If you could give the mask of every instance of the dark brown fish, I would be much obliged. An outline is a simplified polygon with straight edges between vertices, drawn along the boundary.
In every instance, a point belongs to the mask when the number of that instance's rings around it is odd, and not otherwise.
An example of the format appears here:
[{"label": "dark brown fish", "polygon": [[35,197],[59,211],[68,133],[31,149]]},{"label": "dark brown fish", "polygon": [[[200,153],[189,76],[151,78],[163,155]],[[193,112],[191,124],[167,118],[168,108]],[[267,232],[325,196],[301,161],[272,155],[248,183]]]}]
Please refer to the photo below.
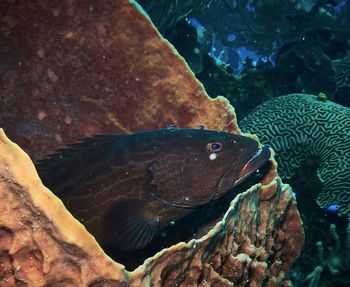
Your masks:
[{"label": "dark brown fish", "polygon": [[45,185],[60,197],[68,209],[96,238],[102,244],[114,245],[123,250],[133,250],[142,248],[151,241],[158,230],[183,217],[197,208],[222,196],[250,174],[262,166],[270,157],[269,148],[259,148],[258,142],[250,138],[223,132],[194,129],[171,129],[144,132],[128,135],[110,135],[93,137],[60,152],[38,164],[38,171]]}]

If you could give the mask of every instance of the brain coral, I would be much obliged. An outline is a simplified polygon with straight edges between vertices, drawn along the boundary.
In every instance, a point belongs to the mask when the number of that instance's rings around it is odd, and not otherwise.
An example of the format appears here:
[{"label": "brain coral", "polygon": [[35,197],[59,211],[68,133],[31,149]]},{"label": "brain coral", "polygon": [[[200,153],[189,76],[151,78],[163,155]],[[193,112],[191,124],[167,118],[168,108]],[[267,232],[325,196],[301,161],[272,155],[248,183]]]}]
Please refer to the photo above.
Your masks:
[{"label": "brain coral", "polygon": [[350,109],[329,101],[319,101],[316,96],[304,94],[293,94],[282,96],[266,102],[259,106],[254,111],[241,121],[240,125],[243,131],[257,134],[263,143],[270,145],[275,151],[281,177],[289,178],[294,175],[304,160],[315,159],[318,164],[317,175],[322,185],[322,190],[318,196],[317,201],[320,206],[324,208],[332,204],[340,205],[339,214],[350,215]]},{"label": "brain coral", "polygon": [[332,63],[333,69],[335,70],[336,78],[337,88],[348,87],[350,87],[350,55],[346,57],[341,59],[333,60]]}]

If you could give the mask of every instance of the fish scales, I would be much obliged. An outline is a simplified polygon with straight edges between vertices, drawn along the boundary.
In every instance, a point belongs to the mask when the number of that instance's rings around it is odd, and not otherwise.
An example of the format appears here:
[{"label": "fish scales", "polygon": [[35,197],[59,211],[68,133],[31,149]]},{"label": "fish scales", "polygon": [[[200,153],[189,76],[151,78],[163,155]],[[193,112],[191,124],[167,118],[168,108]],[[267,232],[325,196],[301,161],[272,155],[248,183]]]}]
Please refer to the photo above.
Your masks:
[{"label": "fish scales", "polygon": [[200,207],[218,199],[240,182],[263,165],[270,157],[269,149],[259,146],[258,142],[248,137],[223,132],[198,129],[180,129],[172,128],[168,129],[136,133],[131,135],[110,135],[93,137],[62,150],[37,164],[38,171],[44,183],[61,198],[69,211],[80,220],[102,245],[112,245],[122,250],[136,250],[142,248],[151,242],[156,233],[173,222],[182,218]]}]

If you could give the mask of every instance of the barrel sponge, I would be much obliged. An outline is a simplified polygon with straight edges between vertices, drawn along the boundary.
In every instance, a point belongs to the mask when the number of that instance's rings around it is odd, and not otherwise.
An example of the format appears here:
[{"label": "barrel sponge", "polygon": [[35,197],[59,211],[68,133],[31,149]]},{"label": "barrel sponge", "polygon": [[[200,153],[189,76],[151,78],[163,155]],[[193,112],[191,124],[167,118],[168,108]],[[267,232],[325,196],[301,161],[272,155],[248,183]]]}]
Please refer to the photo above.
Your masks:
[{"label": "barrel sponge", "polygon": [[[188,127],[197,128],[202,124],[208,129],[216,129],[239,133],[233,108],[225,98],[219,97],[212,99],[205,92],[201,83],[196,79],[183,59],[175,50],[158,32],[140,7],[133,1],[126,0],[110,1],[81,0],[70,2],[56,0],[20,1],[14,3],[10,0],[1,1],[2,36],[0,54],[0,125],[12,139],[23,148],[35,160],[41,159],[50,152],[83,138],[98,134],[123,133],[165,128],[170,122],[178,127]],[[40,21],[40,32],[37,27]]]},{"label": "barrel sponge", "polygon": [[271,146],[276,152],[276,158],[279,165],[280,175],[285,178],[292,178],[303,161],[313,159],[318,162],[317,175],[322,185],[322,189],[317,199],[319,206],[324,208],[332,204],[340,205],[339,215],[350,215],[350,109],[329,101],[320,101],[316,96],[304,94],[291,94],[286,96],[277,97],[257,107],[254,111],[241,121],[240,126],[244,132],[256,133],[262,142]]}]

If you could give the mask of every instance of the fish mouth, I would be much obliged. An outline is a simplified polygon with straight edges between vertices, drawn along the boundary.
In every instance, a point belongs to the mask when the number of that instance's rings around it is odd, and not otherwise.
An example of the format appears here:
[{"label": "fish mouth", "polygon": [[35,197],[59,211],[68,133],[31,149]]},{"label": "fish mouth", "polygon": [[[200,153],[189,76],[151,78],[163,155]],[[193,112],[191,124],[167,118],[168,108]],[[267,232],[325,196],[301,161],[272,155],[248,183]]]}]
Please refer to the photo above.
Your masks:
[{"label": "fish mouth", "polygon": [[234,187],[243,181],[253,173],[257,171],[260,168],[269,160],[271,156],[271,152],[269,148],[262,146],[245,165],[242,170],[241,170],[237,180],[234,183],[232,187]]},{"label": "fish mouth", "polygon": [[[259,147],[256,151],[252,157],[248,161],[241,170],[235,181],[231,184],[229,188],[231,189],[233,188],[243,181],[253,173],[261,167],[270,159],[271,153],[270,149],[266,147]],[[221,185],[224,179],[230,173],[234,171],[235,166],[235,161],[233,160],[227,169],[223,173],[219,180],[217,185],[216,190],[211,197],[209,203],[216,199],[222,196]],[[229,178],[225,180],[230,180]]]}]

